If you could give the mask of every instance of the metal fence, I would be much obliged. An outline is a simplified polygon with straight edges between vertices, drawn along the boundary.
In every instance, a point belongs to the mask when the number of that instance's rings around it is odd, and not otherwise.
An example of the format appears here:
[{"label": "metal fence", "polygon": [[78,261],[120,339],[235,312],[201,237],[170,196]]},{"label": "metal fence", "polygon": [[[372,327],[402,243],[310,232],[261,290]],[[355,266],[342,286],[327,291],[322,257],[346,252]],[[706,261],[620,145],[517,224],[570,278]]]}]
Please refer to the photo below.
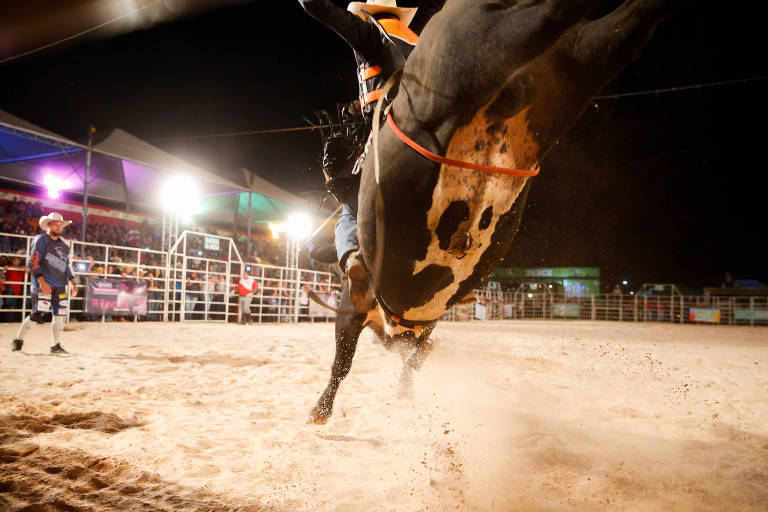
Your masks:
[{"label": "metal fence", "polygon": [[[230,322],[238,319],[237,287],[242,271],[247,269],[259,286],[253,297],[250,314],[253,321],[274,323],[308,321],[327,321],[333,318],[328,310],[310,315],[309,301],[303,288],[308,287],[328,296],[339,293],[340,283],[329,272],[281,267],[252,262],[243,261],[233,241],[227,237],[184,231],[170,251],[163,251],[70,240],[72,268],[78,283],[78,295],[70,299],[69,315],[83,320],[108,321],[207,321]],[[88,277],[140,280],[147,281],[147,316],[127,316],[90,315],[85,312],[85,282]],[[6,293],[1,296],[0,321],[20,321],[31,309],[29,274],[25,272],[21,280],[6,279]],[[0,256],[19,257],[19,269],[26,270],[33,236],[0,233]]]},{"label": "metal fence", "polygon": [[[69,314],[86,320],[105,321],[119,320],[232,322],[238,319],[237,283],[244,268],[255,278],[259,286],[251,306],[251,318],[258,323],[272,323],[310,321],[328,321],[332,314],[322,308],[313,315],[303,287],[310,287],[333,303],[340,291],[340,283],[328,272],[274,266],[243,261],[231,238],[185,231],[168,252],[87,242],[71,241],[73,269],[80,288],[77,297],[71,298]],[[532,291],[521,288],[512,293],[484,289],[475,291],[477,302],[451,308],[441,319],[446,321],[518,319],[573,319],[678,323],[712,323],[759,326],[768,326],[768,296],[684,296],[676,292],[667,295],[647,294],[576,297],[554,294],[548,288]],[[85,313],[85,281],[88,277],[144,280],[148,282],[148,314],[144,317],[93,316]],[[19,321],[31,310],[28,273],[20,280],[6,279],[6,293],[1,296],[0,321]],[[26,268],[32,236],[0,233],[0,256],[19,257],[21,271]]]},{"label": "metal fence", "polygon": [[715,323],[731,325],[768,326],[768,296],[687,296],[674,294],[664,295],[643,294],[572,297],[552,293],[547,290],[535,293],[529,293],[522,289],[515,292],[506,292],[482,290],[476,291],[477,303],[453,307],[442,319],[447,320],[551,319],[570,319],[673,323]]}]

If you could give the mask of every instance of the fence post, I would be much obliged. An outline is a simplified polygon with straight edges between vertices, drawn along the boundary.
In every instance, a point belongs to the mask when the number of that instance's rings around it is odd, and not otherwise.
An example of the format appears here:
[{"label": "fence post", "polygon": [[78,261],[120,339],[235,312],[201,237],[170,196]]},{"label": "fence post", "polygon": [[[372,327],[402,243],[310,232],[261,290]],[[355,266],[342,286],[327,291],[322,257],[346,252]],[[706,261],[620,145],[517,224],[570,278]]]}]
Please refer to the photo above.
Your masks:
[{"label": "fence post", "polygon": [[638,320],[637,308],[638,306],[638,297],[639,296],[635,295],[634,296],[633,312],[634,322],[637,322]]},{"label": "fence post", "polygon": [[620,322],[623,321],[623,295],[619,295],[619,313],[618,317]]},{"label": "fence post", "polygon": [[731,297],[729,301],[729,325],[733,325],[734,322],[735,298]]},{"label": "fence post", "polygon": [[684,306],[685,302],[684,300],[684,296],[680,295],[680,324],[684,324]]},{"label": "fence post", "polygon": [[595,295],[591,295],[591,320],[596,320],[596,312],[595,305],[596,307]]}]

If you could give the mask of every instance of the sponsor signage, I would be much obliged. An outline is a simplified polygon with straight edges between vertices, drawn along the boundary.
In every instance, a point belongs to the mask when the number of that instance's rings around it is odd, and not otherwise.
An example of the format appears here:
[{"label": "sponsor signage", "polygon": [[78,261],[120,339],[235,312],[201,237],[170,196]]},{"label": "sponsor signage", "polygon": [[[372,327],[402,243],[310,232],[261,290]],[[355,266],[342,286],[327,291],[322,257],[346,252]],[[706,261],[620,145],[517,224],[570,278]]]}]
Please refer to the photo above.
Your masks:
[{"label": "sponsor signage", "polygon": [[693,322],[708,323],[720,323],[721,313],[719,309],[707,308],[690,308],[689,315],[689,321]]},{"label": "sponsor signage", "polygon": [[475,318],[481,320],[486,320],[487,318],[487,309],[485,305],[481,304],[478,302],[479,303],[475,303]]},{"label": "sponsor signage", "polygon": [[206,236],[204,239],[204,248],[207,250],[211,250],[216,251],[220,250],[220,239],[216,237],[212,237]]},{"label": "sponsor signage", "polygon": [[734,318],[737,320],[768,320],[768,309],[754,309],[734,308]]},{"label": "sponsor signage", "polygon": [[142,316],[147,314],[147,281],[137,281],[122,279],[112,279],[86,278],[86,296],[85,313],[92,314],[118,316],[127,315],[131,316],[136,315]]},{"label": "sponsor signage", "polygon": [[491,274],[492,277],[503,278],[522,278],[531,277],[554,278],[589,278],[600,279],[600,267],[567,267],[545,268],[505,268],[497,267]]},{"label": "sponsor signage", "polygon": [[580,315],[580,306],[577,304],[553,304],[553,316],[561,318],[578,318]]}]

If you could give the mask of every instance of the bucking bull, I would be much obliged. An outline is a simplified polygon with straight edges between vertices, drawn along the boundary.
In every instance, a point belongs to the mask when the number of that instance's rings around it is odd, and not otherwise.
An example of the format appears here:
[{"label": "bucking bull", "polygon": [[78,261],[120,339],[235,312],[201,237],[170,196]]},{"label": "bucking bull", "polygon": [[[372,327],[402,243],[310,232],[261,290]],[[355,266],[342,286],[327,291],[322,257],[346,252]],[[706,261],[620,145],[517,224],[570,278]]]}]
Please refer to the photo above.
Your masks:
[{"label": "bucking bull", "polygon": [[329,382],[310,415],[310,422],[325,423],[330,417],[338,387],[349,371],[362,328],[372,327],[387,348],[399,351],[403,360],[400,393],[410,394],[413,370],[420,367],[431,348],[430,335],[438,319],[454,304],[465,301],[506,253],[519,227],[532,173],[539,168],[549,148],[571,127],[601,88],[634,59],[649,40],[657,24],[675,11],[684,0],[450,0],[426,25],[403,70],[397,96],[378,125],[373,151],[363,166],[359,196],[358,237],[370,278],[369,302],[364,309],[353,310],[346,284],[335,326],[336,351]]}]

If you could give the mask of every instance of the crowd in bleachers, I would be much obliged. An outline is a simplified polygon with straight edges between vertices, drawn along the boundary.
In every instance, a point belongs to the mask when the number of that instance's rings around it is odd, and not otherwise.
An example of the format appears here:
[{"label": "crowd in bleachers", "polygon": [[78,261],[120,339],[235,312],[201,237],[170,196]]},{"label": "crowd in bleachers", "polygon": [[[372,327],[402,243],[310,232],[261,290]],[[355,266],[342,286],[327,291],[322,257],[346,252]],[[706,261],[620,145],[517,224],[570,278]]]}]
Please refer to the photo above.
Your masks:
[{"label": "crowd in bleachers", "polygon": [[[163,233],[160,223],[145,220],[139,223],[113,218],[102,221],[89,217],[86,234],[86,244],[80,244],[81,223],[78,219],[64,229],[64,237],[74,242],[73,267],[82,286],[86,276],[103,276],[148,280],[150,319],[159,319],[157,311],[162,309],[162,291],[165,286],[166,262],[161,249]],[[183,310],[187,318],[221,317],[225,309],[227,284],[225,263],[213,262],[208,260],[227,260],[229,255],[228,241],[222,240],[217,250],[204,247],[204,237],[190,235],[187,239],[187,268],[184,298],[181,298],[182,274],[175,269],[182,264],[174,260],[170,276],[172,287],[176,289],[177,315]],[[20,309],[22,298],[12,296],[22,295],[26,277],[27,238],[6,235],[39,235],[38,223],[41,216],[50,212],[39,202],[0,199],[0,310]],[[253,306],[269,321],[288,313],[287,303],[295,296],[295,290],[288,290],[283,269],[263,268],[253,269],[263,286]],[[262,236],[252,237],[249,248],[246,236],[236,232],[233,241],[244,262],[281,267],[285,262],[285,242]],[[327,265],[322,265],[310,260],[305,249],[300,252],[299,266],[312,270],[327,270]],[[219,230],[207,226],[193,225],[190,230],[210,234],[219,234]],[[0,312],[0,320],[18,321],[19,313]],[[233,266],[229,271],[234,284],[239,277],[240,268]],[[78,217],[77,213],[61,211],[65,218],[74,219]],[[318,291],[331,293],[320,285]],[[80,288],[79,298],[84,297],[84,289]],[[77,308],[77,299],[73,299],[73,308]],[[88,244],[105,244],[109,247]]]},{"label": "crowd in bleachers", "polygon": [[[162,225],[158,222],[151,222],[147,219],[140,223],[123,221],[115,219],[110,222],[100,222],[89,217],[85,238],[87,242],[126,247],[132,247],[160,251],[162,242]],[[0,200],[0,233],[31,235],[39,234],[38,225],[39,218],[44,214],[42,206],[39,202],[16,200]],[[235,233],[234,241],[242,258],[246,261],[281,266],[285,264],[285,244],[283,240],[276,240],[261,235],[252,237],[249,252],[246,235]],[[221,259],[226,258],[228,248],[224,248],[220,251],[210,251],[203,248],[203,238],[189,238],[188,250],[191,255],[204,250],[206,257]],[[13,253],[26,246],[22,240],[0,235],[0,254]],[[81,240],[81,223],[78,219],[66,228],[64,235],[68,240]],[[299,262],[301,267],[319,269],[319,266],[308,258],[306,251],[302,251]],[[195,225],[190,228],[198,232],[218,234],[219,230],[207,226]],[[110,256],[121,258],[129,257],[129,251],[116,250]],[[73,218],[72,213],[64,212],[65,218]],[[82,254],[83,258],[89,254]]]}]

